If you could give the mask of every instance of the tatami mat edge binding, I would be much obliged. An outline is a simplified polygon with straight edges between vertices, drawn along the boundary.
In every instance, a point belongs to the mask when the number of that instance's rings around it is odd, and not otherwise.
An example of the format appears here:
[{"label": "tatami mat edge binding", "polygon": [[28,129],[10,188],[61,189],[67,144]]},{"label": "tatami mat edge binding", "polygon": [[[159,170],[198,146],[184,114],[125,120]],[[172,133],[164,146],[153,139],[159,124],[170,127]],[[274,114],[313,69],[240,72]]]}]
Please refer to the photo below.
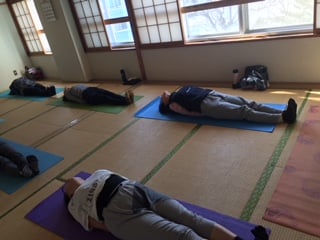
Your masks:
[{"label": "tatami mat edge binding", "polygon": [[199,130],[202,125],[197,125],[183,138],[181,142],[176,145],[171,152],[169,152],[163,160],[162,160],[143,178],[141,182],[144,184],[148,182],[166,163],[173,157],[175,153],[177,153],[180,148]]},{"label": "tatami mat edge binding", "polygon": [[[288,125],[286,129],[270,159],[264,170],[261,175],[248,201],[241,214],[240,219],[244,220],[249,221],[259,201],[266,186],[281,155],[287,143],[289,138],[292,133],[295,126],[293,125]],[[308,99],[310,95],[310,90],[309,90],[306,95],[299,109],[298,114],[299,115],[304,108]]]},{"label": "tatami mat edge binding", "polygon": [[[24,107],[24,106],[33,103],[31,102],[25,102],[24,104],[18,105],[18,106],[11,109],[7,111],[0,114],[0,116],[2,116],[9,113],[19,109],[20,108]],[[5,101],[10,101],[10,99],[5,99]]]},{"label": "tatami mat edge binding", "polygon": [[107,144],[112,140],[114,139],[123,132],[131,126],[138,121],[138,119],[134,119],[134,120],[130,122],[125,126],[118,131],[110,137],[104,141],[95,148],[86,154],[81,158],[73,164],[60,173],[57,177],[58,180],[65,181],[62,176],[67,172],[71,170],[74,167],[85,160],[86,159],[101,148],[105,146]]},{"label": "tatami mat edge binding", "polygon": [[49,112],[56,107],[53,107],[49,109],[39,113],[39,114],[36,115],[28,119],[27,119],[19,124],[15,125],[15,126],[8,129],[2,132],[0,132],[0,136],[2,134],[4,134],[20,126],[33,120],[45,113]]}]

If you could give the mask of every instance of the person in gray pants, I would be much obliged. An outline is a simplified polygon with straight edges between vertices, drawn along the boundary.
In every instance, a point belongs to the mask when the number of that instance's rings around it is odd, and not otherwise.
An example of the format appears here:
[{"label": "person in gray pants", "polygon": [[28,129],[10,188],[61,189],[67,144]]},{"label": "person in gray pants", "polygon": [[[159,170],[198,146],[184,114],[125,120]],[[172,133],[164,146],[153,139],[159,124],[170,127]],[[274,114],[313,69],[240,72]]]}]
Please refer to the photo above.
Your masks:
[{"label": "person in gray pants", "polygon": [[203,116],[215,119],[230,120],[245,120],[253,122],[274,124],[284,122],[290,124],[294,123],[296,121],[297,111],[297,104],[291,97],[288,102],[287,109],[283,111],[242,97],[223,93],[210,89],[191,86],[185,86],[176,91],[171,93],[167,91],[163,92],[159,106],[160,113],[165,114],[175,113],[183,115],[199,117]]},{"label": "person in gray pants", "polygon": [[[90,177],[85,180],[78,177],[73,177],[66,182],[63,188],[66,202],[69,212],[78,223],[80,223],[85,230],[89,231],[95,228],[109,232],[121,240],[200,240],[241,240],[241,238],[231,231],[219,224],[194,213],[184,207],[181,203],[138,182],[134,181],[108,170],[101,169],[94,172]],[[268,235],[263,226],[257,226],[251,231],[257,240],[268,240]]]},{"label": "person in gray pants", "polygon": [[38,160],[36,156],[32,155],[29,155],[25,157],[22,153],[19,152],[10,145],[5,142],[0,140],[0,171],[2,171],[7,174],[14,176],[19,176],[29,178],[27,177],[32,177],[39,174]]}]

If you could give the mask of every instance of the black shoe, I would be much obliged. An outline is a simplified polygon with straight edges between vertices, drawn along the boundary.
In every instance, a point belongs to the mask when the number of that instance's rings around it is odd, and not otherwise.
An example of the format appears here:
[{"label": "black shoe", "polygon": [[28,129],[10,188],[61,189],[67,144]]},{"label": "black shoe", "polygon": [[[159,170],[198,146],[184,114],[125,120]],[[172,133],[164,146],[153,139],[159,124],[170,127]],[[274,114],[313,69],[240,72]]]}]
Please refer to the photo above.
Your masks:
[{"label": "black shoe", "polygon": [[297,112],[297,105],[294,99],[290,98],[288,101],[288,105],[286,110],[282,112],[283,121],[289,124],[296,122]]},{"label": "black shoe", "polygon": [[18,168],[19,170],[19,175],[23,176],[24,177],[31,177],[33,176],[33,172],[29,165],[27,164],[23,164],[25,165]]},{"label": "black shoe", "polygon": [[297,110],[297,104],[294,99],[290,98],[288,101],[288,108],[291,108],[295,113]]},{"label": "black shoe", "polygon": [[123,85],[134,85],[141,81],[141,79],[137,78],[130,78],[128,79],[124,70],[125,69],[122,69],[120,70],[121,78]]},{"label": "black shoe", "polygon": [[124,70],[125,69],[121,69],[120,71],[122,83],[125,84],[127,81],[128,83],[128,80],[126,76],[126,74]]},{"label": "black shoe", "polygon": [[259,226],[257,226],[253,229],[251,231],[254,236],[255,236],[255,240],[268,240],[269,238],[269,236],[266,230],[263,226],[257,225]]},{"label": "black shoe", "polygon": [[28,164],[28,165],[32,171],[33,175],[33,176],[38,175],[40,171],[39,169],[39,165],[37,157],[33,155],[29,155],[26,157]]}]

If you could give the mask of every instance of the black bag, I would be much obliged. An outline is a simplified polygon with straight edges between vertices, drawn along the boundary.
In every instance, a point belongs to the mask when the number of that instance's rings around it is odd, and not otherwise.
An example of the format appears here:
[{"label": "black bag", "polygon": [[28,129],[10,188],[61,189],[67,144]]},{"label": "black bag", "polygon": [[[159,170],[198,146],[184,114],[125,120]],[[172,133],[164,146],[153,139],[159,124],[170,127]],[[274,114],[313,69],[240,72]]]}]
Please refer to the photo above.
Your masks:
[{"label": "black bag", "polygon": [[29,67],[25,66],[25,76],[29,79],[39,81],[44,79],[44,74],[41,68],[39,67]]},{"label": "black bag", "polygon": [[246,67],[244,76],[241,80],[240,83],[240,87],[243,89],[253,89],[262,91],[267,89],[270,85],[268,71],[266,66],[262,65],[252,65],[254,66],[250,66]]}]

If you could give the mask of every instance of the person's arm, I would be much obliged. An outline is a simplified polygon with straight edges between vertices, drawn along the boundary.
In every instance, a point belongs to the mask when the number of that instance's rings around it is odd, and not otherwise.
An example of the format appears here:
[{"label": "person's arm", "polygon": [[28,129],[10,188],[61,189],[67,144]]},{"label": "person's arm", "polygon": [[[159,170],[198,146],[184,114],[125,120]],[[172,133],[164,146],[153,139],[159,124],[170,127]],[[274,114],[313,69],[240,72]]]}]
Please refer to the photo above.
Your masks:
[{"label": "person's arm", "polygon": [[89,216],[88,219],[89,228],[92,229],[97,229],[108,232],[109,231],[106,226],[105,226],[103,222],[100,222],[96,220]]},{"label": "person's arm", "polygon": [[204,116],[199,112],[190,111],[186,109],[179,104],[175,102],[171,103],[170,102],[169,108],[173,111],[182,115],[193,116],[199,117]]}]

